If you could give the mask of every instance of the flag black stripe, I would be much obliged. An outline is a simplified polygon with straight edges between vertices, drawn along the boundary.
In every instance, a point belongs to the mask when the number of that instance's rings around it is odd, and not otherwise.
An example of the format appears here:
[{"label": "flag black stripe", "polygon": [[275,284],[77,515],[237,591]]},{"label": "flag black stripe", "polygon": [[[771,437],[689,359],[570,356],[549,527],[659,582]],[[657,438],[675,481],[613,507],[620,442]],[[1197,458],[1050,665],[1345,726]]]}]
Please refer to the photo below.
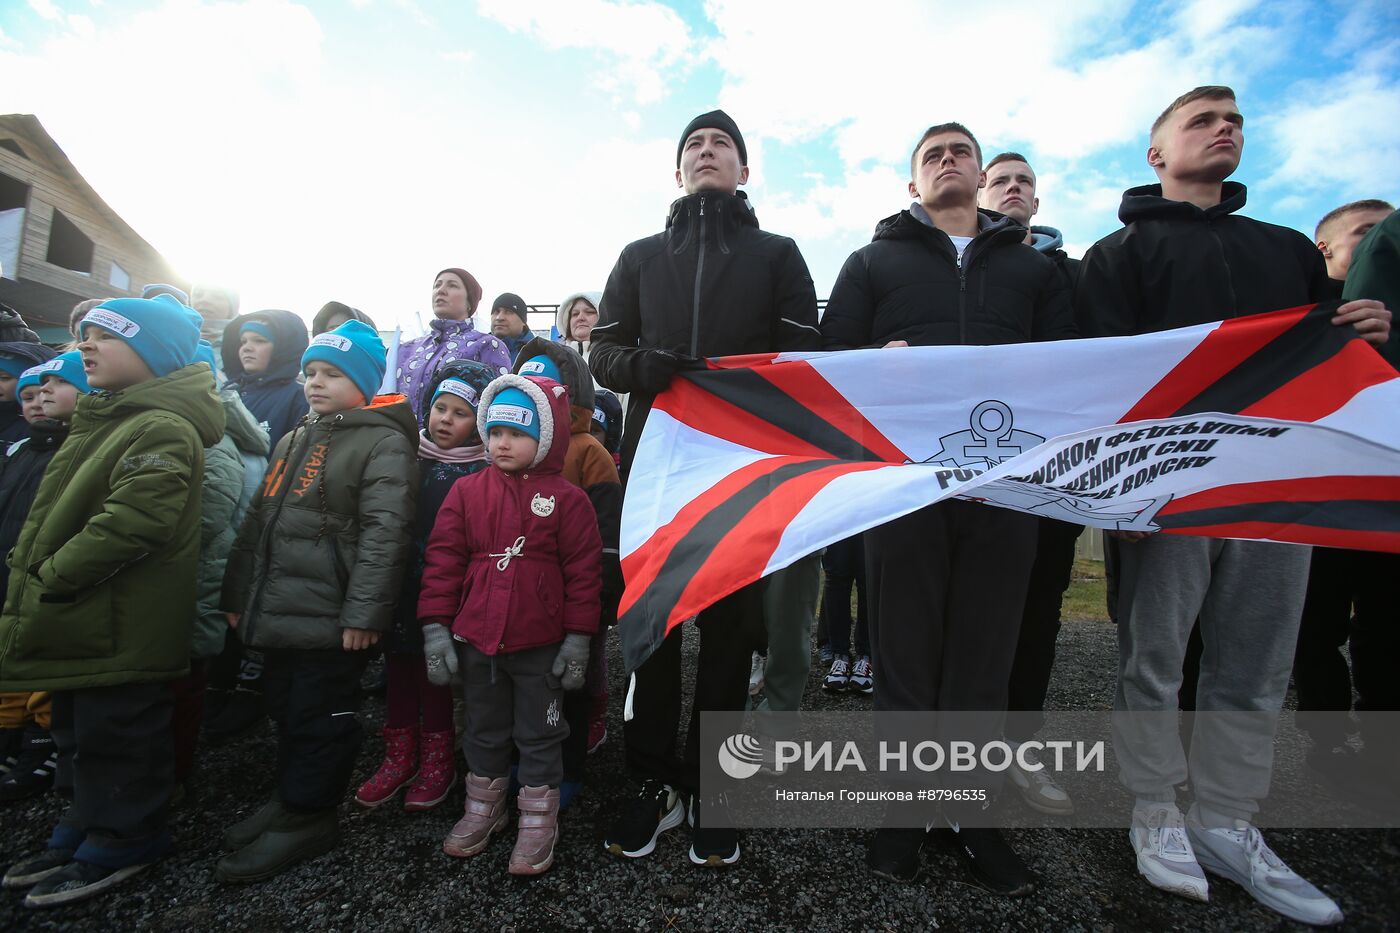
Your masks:
[{"label": "flag black stripe", "polygon": [[1169,514],[1159,514],[1155,520],[1164,528],[1205,527],[1250,522],[1303,525],[1349,531],[1400,532],[1400,500],[1381,500],[1275,501],[1222,506]]},{"label": "flag black stripe", "polygon": [[[758,505],[786,482],[833,465],[830,461],[814,460],[784,465],[757,477],[712,508],[678,541],[640,597],[619,620],[619,632],[626,669],[633,672],[660,644],[666,635],[664,622],[692,579],[712,557],[721,540]],[[651,631],[648,623],[653,620],[660,623]]]},{"label": "flag black stripe", "polygon": [[847,436],[811,409],[750,369],[716,370],[683,373],[684,377],[715,397],[741,408],[820,449],[834,459],[867,462],[885,462],[884,458]]},{"label": "flag black stripe", "polygon": [[1248,408],[1337,354],[1356,334],[1351,327],[1336,327],[1329,323],[1341,302],[1331,301],[1319,304],[1286,330],[1208,386],[1173,414],[1177,416],[1208,412],[1236,413]]}]

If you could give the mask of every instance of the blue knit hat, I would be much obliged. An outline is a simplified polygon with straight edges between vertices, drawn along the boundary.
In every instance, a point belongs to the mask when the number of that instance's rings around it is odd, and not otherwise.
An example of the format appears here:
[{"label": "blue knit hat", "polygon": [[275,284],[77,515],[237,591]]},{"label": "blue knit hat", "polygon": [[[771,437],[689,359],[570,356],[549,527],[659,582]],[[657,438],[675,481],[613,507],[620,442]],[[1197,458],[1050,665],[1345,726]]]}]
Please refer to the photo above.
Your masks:
[{"label": "blue knit hat", "polygon": [[566,384],[558,365],[548,356],[540,353],[519,366],[518,374],[529,377],[545,377],[561,384]]},{"label": "blue knit hat", "polygon": [[7,356],[0,356],[0,371],[19,379],[26,370],[33,364],[29,361]]},{"label": "blue knit hat", "polygon": [[16,392],[28,385],[41,385],[44,378],[50,376],[61,379],[73,385],[83,394],[89,393],[91,389],[87,379],[80,352],[75,350],[63,353],[46,362],[32,367],[23,373],[16,388]]},{"label": "blue knit hat", "polygon": [[14,391],[17,397],[24,389],[32,387],[37,388],[40,384],[42,373],[44,369],[48,364],[40,364],[23,371],[17,379]]},{"label": "blue knit hat", "polygon": [[212,345],[209,341],[201,339],[198,343],[195,358],[195,362],[205,362],[210,368],[211,372],[214,376],[217,388],[218,378],[218,369],[215,354]]},{"label": "blue knit hat", "polygon": [[80,322],[79,332],[85,335],[89,327],[98,326],[125,340],[158,379],[193,363],[200,335],[199,314],[169,294],[161,294],[152,299],[130,298],[110,299],[88,312]]},{"label": "blue knit hat", "polygon": [[378,334],[363,322],[352,320],[314,338],[302,357],[301,364],[303,371],[310,362],[319,360],[335,366],[354,382],[367,403],[375,397],[383,381],[387,365],[387,349]]},{"label": "blue knit hat", "polygon": [[453,377],[447,377],[440,382],[430,401],[430,405],[434,403],[440,395],[447,393],[461,399],[475,412],[480,399],[480,389],[464,380]]},{"label": "blue knit hat", "polygon": [[257,320],[248,320],[242,324],[239,331],[240,335],[245,332],[252,332],[261,336],[270,342],[275,342],[276,339],[272,328],[265,323]]},{"label": "blue knit hat", "polygon": [[508,427],[524,432],[538,441],[540,437],[540,417],[533,400],[521,389],[511,386],[500,391],[492,400],[486,414],[485,429],[487,433],[494,426]]},{"label": "blue knit hat", "polygon": [[188,306],[190,302],[189,297],[186,291],[175,286],[165,283],[151,283],[143,287],[140,297],[144,299],[153,298],[162,294],[166,294],[176,298],[180,303]]}]

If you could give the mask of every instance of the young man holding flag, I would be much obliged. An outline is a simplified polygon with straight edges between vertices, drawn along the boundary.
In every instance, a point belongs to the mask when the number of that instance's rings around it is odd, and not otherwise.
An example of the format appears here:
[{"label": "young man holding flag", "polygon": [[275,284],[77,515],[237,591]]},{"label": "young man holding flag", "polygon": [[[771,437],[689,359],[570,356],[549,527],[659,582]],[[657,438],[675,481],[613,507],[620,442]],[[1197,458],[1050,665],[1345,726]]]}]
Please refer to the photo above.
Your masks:
[{"label": "young man holding flag", "polygon": [[[838,276],[821,323],[825,349],[943,345],[988,345],[1059,339],[1075,335],[1068,286],[1051,260],[1024,242],[1028,229],[1013,218],[978,209],[977,194],[985,183],[980,149],[972,133],[959,123],[946,123],[926,129],[911,157],[910,208],[880,222],[872,243],[852,253]],[[1004,711],[1027,582],[1035,554],[1037,523],[1032,515],[963,500],[936,503],[866,532],[867,582],[876,683],[875,711]],[[1014,897],[1034,890],[1032,874],[996,828],[969,826],[973,804],[945,805],[946,839],[984,886]],[[909,882],[919,875],[924,829],[885,827],[878,830],[867,854],[871,870],[884,877]],[[999,774],[981,773],[978,786],[994,792]],[[990,740],[1001,723],[988,723]]]},{"label": "young man holding flag", "polygon": [[[665,231],[626,246],[609,276],[591,339],[590,367],[601,386],[630,396],[622,446],[623,481],[648,465],[632,461],[653,400],[683,370],[702,366],[705,357],[820,348],[814,287],[804,259],[791,239],[762,231],[747,198],[737,190],[749,177],[747,150],[738,126],[721,110],[695,117],[680,136],[674,180],[686,193],[672,204]],[[740,857],[737,832],[705,825],[698,794],[699,718],[701,711],[737,711],[745,708],[753,636],[762,624],[762,585],[746,587],[701,612],[696,622],[702,636],[692,715],[683,761],[674,757],[681,709],[681,627],[667,633],[620,631],[621,637],[656,644],[654,651],[632,674],[626,702],[624,737],[628,769],[642,787],[606,835],[605,848],[620,856],[639,857],[652,853],[658,836],[687,818],[679,792],[691,793],[692,863],[715,866],[731,865]]]},{"label": "young man holding flag", "polygon": [[[1343,915],[1333,901],[1282,863],[1249,822],[1268,790],[1272,767],[1272,728],[1231,729],[1218,715],[1196,723],[1188,774],[1197,801],[1185,818],[1176,806],[1174,788],[1188,778],[1187,760],[1174,721],[1187,638],[1199,614],[1204,650],[1197,696],[1199,713],[1279,711],[1286,692],[1308,571],[1310,548],[1265,542],[1125,532],[1118,608],[1120,659],[1114,737],[1123,783],[1136,797],[1130,834],[1140,872],[1155,886],[1202,901],[1208,897],[1203,868],[1241,884],[1260,902],[1293,919],[1312,924],[1340,923]],[[1093,246],[1083,260],[1075,302],[1081,334],[1092,336],[1141,334],[1304,305],[1325,299],[1331,291],[1323,258],[1305,235],[1238,215],[1247,195],[1244,185],[1226,181],[1240,162],[1244,121],[1231,88],[1210,86],[1195,88],[1172,103],[1153,124],[1147,159],[1161,183],[1127,190],[1118,214],[1126,226]],[[1385,343],[1391,315],[1378,301],[1355,301],[1342,305],[1332,323],[1352,327],[1370,343]]]}]

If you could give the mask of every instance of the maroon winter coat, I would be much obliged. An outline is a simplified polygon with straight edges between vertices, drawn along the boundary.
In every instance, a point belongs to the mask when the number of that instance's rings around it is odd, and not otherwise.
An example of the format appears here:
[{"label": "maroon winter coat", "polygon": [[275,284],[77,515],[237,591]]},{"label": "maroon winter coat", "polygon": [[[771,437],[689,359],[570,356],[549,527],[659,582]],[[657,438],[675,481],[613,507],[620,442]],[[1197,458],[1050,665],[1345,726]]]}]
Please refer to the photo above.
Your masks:
[{"label": "maroon winter coat", "polygon": [[494,466],[456,482],[440,510],[429,541],[418,605],[418,618],[425,624],[450,620],[453,634],[489,656],[559,643],[566,633],[595,635],[599,626],[602,546],[595,513],[587,494],[560,475],[569,445],[570,411],[564,388],[551,380],[509,375],[496,380],[483,392],[479,406],[485,439],[484,415],[495,395],[508,385],[523,389],[534,400],[541,415],[539,452],[531,469],[511,475]]}]

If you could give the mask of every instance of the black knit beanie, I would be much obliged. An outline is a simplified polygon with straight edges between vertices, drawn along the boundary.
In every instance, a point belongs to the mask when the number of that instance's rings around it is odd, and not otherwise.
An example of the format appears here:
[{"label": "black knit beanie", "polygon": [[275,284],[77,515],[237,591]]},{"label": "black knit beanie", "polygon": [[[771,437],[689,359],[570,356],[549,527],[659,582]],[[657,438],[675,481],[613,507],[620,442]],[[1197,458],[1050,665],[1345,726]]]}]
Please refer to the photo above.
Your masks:
[{"label": "black knit beanie", "polygon": [[495,299],[491,309],[504,308],[513,312],[528,325],[528,308],[521,297],[513,293],[503,293]]},{"label": "black knit beanie", "polygon": [[721,130],[730,136],[737,147],[741,166],[747,166],[747,151],[743,137],[733,119],[722,110],[715,110],[696,117],[687,125],[682,133],[677,147],[676,166],[680,167],[681,157],[685,143],[689,136],[697,130],[704,128]]}]

